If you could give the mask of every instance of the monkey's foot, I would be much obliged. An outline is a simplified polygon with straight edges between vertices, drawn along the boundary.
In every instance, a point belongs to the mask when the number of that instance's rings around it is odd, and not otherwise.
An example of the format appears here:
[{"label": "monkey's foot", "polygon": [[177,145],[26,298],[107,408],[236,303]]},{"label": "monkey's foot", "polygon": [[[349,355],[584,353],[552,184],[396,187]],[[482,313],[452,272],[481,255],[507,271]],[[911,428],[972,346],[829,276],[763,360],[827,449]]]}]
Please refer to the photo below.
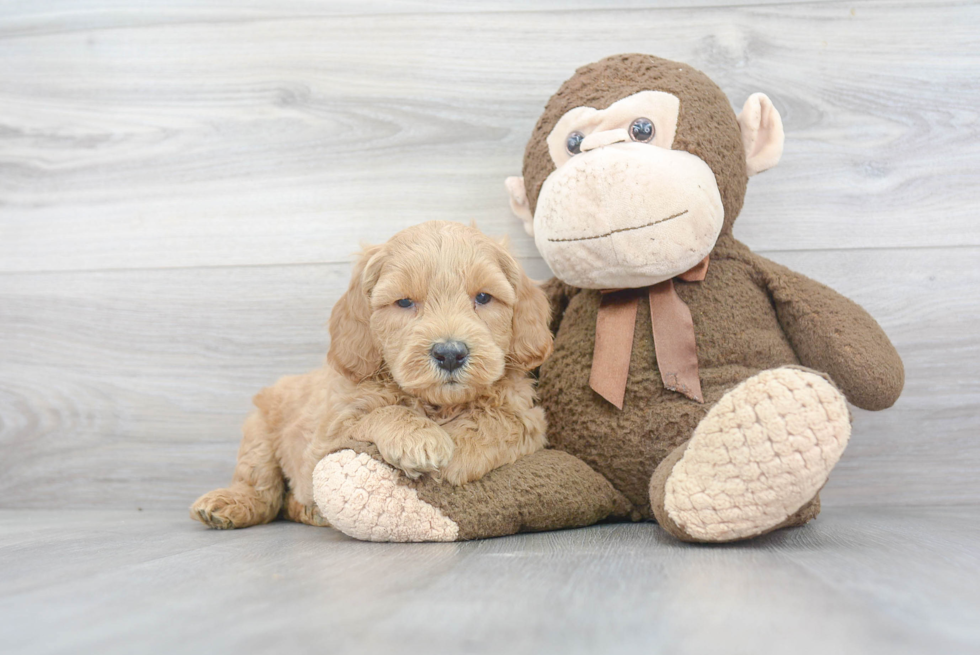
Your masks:
[{"label": "monkey's foot", "polygon": [[458,539],[459,527],[438,509],[420,499],[416,490],[398,483],[401,472],[363,452],[346,449],[328,455],[318,463],[313,474],[314,498],[322,516],[333,526],[349,536],[365,541],[396,542],[451,541]]},{"label": "monkey's foot", "polygon": [[850,435],[850,415],[843,395],[824,377],[808,370],[788,367],[765,371],[748,379],[724,395],[699,424],[692,438],[659,465],[651,483],[651,499],[657,522],[674,535],[687,541],[722,542],[755,537],[793,522],[794,515],[817,494],[844,451]]}]

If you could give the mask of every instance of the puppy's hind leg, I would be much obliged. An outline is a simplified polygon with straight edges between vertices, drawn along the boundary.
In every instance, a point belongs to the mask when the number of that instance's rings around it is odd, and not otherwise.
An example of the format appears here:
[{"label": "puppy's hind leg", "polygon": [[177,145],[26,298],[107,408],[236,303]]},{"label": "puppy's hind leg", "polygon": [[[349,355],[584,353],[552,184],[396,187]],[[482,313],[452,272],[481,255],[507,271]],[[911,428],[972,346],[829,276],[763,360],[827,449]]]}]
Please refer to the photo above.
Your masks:
[{"label": "puppy's hind leg", "polygon": [[321,514],[316,505],[304,505],[297,500],[291,491],[287,490],[282,510],[282,515],[285,519],[296,522],[318,527],[331,527],[329,523]]},{"label": "puppy's hind leg", "polygon": [[261,412],[253,412],[246,421],[243,429],[244,433],[232,482],[229,487],[212,491],[202,496],[192,504],[190,511],[191,517],[213,528],[220,529],[242,528],[269,522],[275,518],[282,507],[285,487],[283,476],[275,453],[274,434],[268,427]]}]

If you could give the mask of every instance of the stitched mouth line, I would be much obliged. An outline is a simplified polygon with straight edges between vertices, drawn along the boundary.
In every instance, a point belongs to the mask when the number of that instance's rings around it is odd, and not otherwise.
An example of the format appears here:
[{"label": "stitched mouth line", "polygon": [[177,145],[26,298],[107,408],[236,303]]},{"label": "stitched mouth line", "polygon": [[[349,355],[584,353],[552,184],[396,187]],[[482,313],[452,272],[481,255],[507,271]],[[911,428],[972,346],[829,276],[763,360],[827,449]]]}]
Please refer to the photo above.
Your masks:
[{"label": "stitched mouth line", "polygon": [[549,242],[570,242],[599,239],[618,233],[641,229],[665,222],[677,218],[686,214],[689,210],[685,210],[676,214],[641,225],[632,227],[620,228],[603,234],[592,236],[572,238],[548,239]]}]

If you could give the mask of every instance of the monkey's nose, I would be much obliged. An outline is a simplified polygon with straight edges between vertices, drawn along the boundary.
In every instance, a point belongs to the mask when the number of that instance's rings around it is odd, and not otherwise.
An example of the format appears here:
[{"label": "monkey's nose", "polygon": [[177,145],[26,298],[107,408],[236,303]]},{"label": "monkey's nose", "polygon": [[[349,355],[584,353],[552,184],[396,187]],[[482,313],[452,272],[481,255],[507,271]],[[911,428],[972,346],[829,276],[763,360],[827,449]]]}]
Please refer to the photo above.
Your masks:
[{"label": "monkey's nose", "polygon": [[464,365],[469,354],[469,350],[465,343],[458,341],[442,341],[434,344],[430,351],[430,355],[439,368],[448,372],[452,372]]},{"label": "monkey's nose", "polygon": [[592,133],[587,136],[581,141],[580,148],[581,153],[616,143],[629,141],[630,139],[627,130],[618,127],[617,129],[607,130]]}]

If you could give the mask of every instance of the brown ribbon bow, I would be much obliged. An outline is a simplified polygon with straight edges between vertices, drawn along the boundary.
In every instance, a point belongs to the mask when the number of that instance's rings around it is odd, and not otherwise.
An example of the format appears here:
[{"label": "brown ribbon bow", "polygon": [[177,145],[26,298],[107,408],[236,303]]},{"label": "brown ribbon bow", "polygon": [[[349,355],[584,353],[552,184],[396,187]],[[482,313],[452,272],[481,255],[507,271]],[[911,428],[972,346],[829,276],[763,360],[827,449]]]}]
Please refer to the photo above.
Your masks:
[{"label": "brown ribbon bow", "polygon": [[[648,291],[656,358],[664,386],[698,402],[703,402],[700,381],[694,328],[690,310],[677,294],[672,279],[644,288]],[[640,289],[604,291],[598,313],[593,360],[589,384],[600,395],[621,410],[623,406],[630,362]],[[698,265],[676,278],[689,282],[704,281],[710,258],[706,257]]]}]

